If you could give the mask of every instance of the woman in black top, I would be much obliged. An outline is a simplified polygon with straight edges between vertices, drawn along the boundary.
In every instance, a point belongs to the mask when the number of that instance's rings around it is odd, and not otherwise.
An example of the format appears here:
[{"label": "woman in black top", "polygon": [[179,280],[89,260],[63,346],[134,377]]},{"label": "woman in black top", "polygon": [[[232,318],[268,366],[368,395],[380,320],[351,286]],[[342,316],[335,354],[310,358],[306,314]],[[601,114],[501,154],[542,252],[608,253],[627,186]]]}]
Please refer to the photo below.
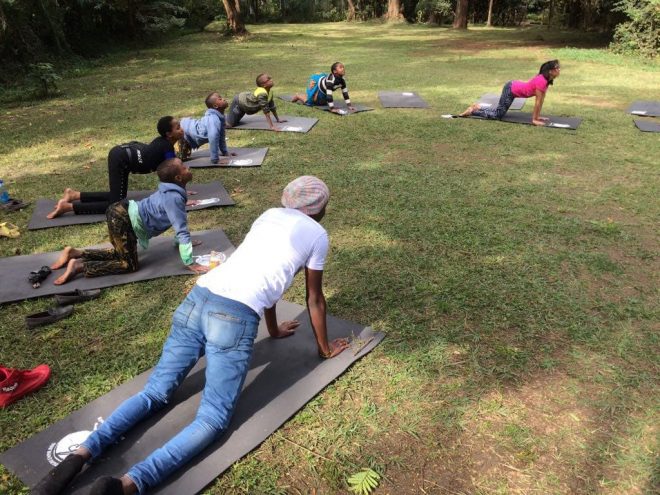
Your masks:
[{"label": "woman in black top", "polygon": [[63,198],[59,200],[55,208],[47,217],[51,219],[72,211],[76,214],[103,214],[109,205],[127,197],[128,188],[128,177],[130,173],[139,174],[145,174],[154,172],[160,163],[167,159],[176,157],[173,144],[183,137],[184,132],[178,120],[170,116],[165,116],[158,121],[157,128],[160,135],[149,144],[140,143],[136,141],[113,147],[108,154],[109,191],[97,192],[82,192],[69,188],[65,189]]}]

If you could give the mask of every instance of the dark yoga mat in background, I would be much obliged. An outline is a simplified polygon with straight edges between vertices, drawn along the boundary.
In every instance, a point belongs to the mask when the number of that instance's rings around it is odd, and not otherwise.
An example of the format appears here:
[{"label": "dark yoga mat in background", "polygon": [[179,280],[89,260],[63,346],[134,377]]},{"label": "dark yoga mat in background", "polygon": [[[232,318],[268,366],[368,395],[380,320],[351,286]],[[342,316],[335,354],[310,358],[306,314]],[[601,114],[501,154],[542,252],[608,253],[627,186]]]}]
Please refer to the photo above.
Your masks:
[{"label": "dark yoga mat in background", "polygon": [[[313,128],[319,119],[293,116],[281,116],[281,118],[288,121],[284,123],[278,123],[273,120],[274,125],[282,132],[291,132],[306,133]],[[271,131],[264,114],[258,114],[254,115],[245,115],[236,126],[229,128],[229,130],[260,130]]]},{"label": "dark yoga mat in background", "polygon": [[[140,281],[178,275],[194,275],[191,271],[184,266],[180,258],[178,248],[174,246],[173,236],[160,236],[150,240],[149,248],[145,250],[138,248],[139,262],[139,271],[130,273],[89,278],[80,275],[62,286],[56,286],[52,283],[60,274],[64,273],[64,269],[54,270],[38,289],[34,289],[28,281],[30,271],[36,270],[45,265],[52,265],[57,259],[61,251],[46,253],[0,258],[0,271],[2,282],[0,286],[0,304],[67,292],[77,289],[89,289],[102,288]],[[206,254],[213,250],[223,252],[227,255],[233,251],[233,246],[222,230],[206,230],[208,231],[191,232],[192,239],[202,241],[201,245],[194,247],[194,255]],[[108,248],[110,243],[93,246],[91,248]]]},{"label": "dark yoga mat in background", "polygon": [[[220,163],[216,164],[211,163],[210,158],[210,151],[208,149],[197,150],[192,153],[191,157],[184,162],[189,168],[207,168],[214,167],[237,168],[261,166],[268,152],[268,148],[228,148],[229,153],[236,153],[237,156],[220,157]],[[222,160],[229,160],[229,163],[223,164]]]},{"label": "dark yoga mat in background", "polygon": [[[478,102],[484,109],[487,104],[487,108],[497,108],[500,98],[500,94],[491,93],[487,93],[482,95]],[[526,102],[526,98],[514,98],[512,105],[509,108],[509,110],[521,110]]]},{"label": "dark yoga mat in background", "polygon": [[660,132],[660,123],[652,120],[638,119],[634,119],[634,122],[637,128],[644,132],[649,132],[656,133]]},{"label": "dark yoga mat in background", "polygon": [[[342,110],[347,113],[339,114],[345,116],[357,113],[374,110],[374,108],[368,107],[364,105],[352,103],[352,105],[355,109],[355,111],[349,111],[346,104],[343,99],[341,100],[337,99],[334,103],[335,108]],[[284,101],[292,102],[293,95],[279,95],[278,98]],[[314,105],[313,108],[329,112],[329,105]],[[298,102],[298,104],[303,105],[303,103]]]},{"label": "dark yoga mat in background", "polygon": [[[328,338],[358,336],[359,340],[337,357],[326,360],[319,358],[308,315],[304,307],[282,301],[277,305],[278,321],[298,319],[301,323],[294,336],[284,339],[270,339],[263,320],[259,330],[249,371],[232,420],[226,433],[152,493],[176,495],[198,493],[239,459],[257,447],[309,401],[346,370],[349,366],[369,352],[383,339],[384,335],[358,324],[328,316]],[[86,494],[95,479],[104,475],[121,476],[134,464],[140,461],[165,443],[194,419],[204,384],[205,363],[203,358],[189,374],[164,410],[131,429],[122,441],[109,449],[77,478],[68,494]],[[0,461],[29,486],[33,486],[58,462],[86,437],[99,421],[105,419],[123,401],[142,389],[151,371],[147,371],[103,396],[20,444],[0,455]]]},{"label": "dark yoga mat in background", "polygon": [[[48,219],[46,215],[55,209],[56,201],[45,199],[38,199],[28,226],[28,230],[35,230],[56,227],[104,222],[107,220],[105,214],[82,215],[76,215],[71,212],[63,215],[54,219]],[[212,198],[219,198],[220,202],[211,204],[186,207],[187,211],[193,211],[208,208],[222,206],[231,206],[235,204],[226,190],[220,182],[217,181],[209,183],[190,183],[186,186],[188,190],[197,192],[197,194],[188,197],[189,200],[202,200]],[[138,200],[147,197],[155,191],[129,191],[128,195],[128,199]]]},{"label": "dark yoga mat in background", "polygon": [[637,115],[653,117],[660,117],[660,101],[643,101],[639,100],[633,102],[626,112]]},{"label": "dark yoga mat in background", "polygon": [[385,91],[379,91],[378,96],[381,103],[384,108],[430,108],[430,105],[426,102],[415,92]]}]

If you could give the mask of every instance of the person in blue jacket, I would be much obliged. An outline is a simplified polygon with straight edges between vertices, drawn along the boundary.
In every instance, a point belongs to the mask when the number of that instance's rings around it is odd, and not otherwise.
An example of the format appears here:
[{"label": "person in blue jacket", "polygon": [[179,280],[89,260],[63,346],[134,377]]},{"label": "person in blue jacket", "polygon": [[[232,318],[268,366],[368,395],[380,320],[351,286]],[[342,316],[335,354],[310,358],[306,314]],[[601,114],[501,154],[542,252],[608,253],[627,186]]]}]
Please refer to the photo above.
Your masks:
[{"label": "person in blue jacket", "polygon": [[138,201],[124,199],[110,205],[106,211],[107,222],[112,248],[91,250],[66,247],[51,268],[58,269],[67,266],[66,271],[54,281],[54,285],[62,285],[80,273],[90,277],[133,272],[139,269],[137,244],[146,250],[150,238],[158,236],[171,227],[174,229],[181,259],[186,266],[196,273],[206,273],[207,268],[194,263],[192,255],[193,245],[188,227],[186,207],[187,201],[186,185],[192,178],[192,174],[179,158],[171,158],[160,164],[156,170],[160,181],[157,191],[145,199]]},{"label": "person in blue jacket", "polygon": [[[236,153],[229,153],[226,145],[225,128],[225,117],[224,113],[228,106],[227,101],[221,97],[219,93],[213,92],[207,96],[205,102],[207,109],[202,119],[186,118],[181,119],[181,125],[184,131],[184,136],[178,143],[178,155],[183,161],[190,157],[192,150],[199,148],[208,142],[211,158],[211,163],[216,164],[220,163],[220,157],[236,156]],[[227,163],[229,160],[222,160],[222,163]]]}]

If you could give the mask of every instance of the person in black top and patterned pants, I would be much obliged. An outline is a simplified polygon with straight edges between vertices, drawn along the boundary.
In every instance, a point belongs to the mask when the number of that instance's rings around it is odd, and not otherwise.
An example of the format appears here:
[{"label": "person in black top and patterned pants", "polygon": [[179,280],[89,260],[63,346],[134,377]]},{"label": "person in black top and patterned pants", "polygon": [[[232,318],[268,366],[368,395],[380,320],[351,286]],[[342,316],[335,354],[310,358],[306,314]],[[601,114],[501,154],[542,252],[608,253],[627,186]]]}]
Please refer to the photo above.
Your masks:
[{"label": "person in black top and patterned pants", "polygon": [[136,141],[113,147],[108,154],[109,191],[97,192],[82,192],[69,188],[65,189],[63,198],[59,200],[55,208],[47,217],[51,219],[72,211],[76,214],[104,214],[109,205],[126,198],[128,191],[128,177],[130,173],[139,174],[145,174],[154,172],[158,166],[167,159],[175,157],[174,144],[183,137],[184,132],[178,120],[170,116],[165,116],[158,121],[157,128],[160,135],[147,145]]},{"label": "person in black top and patterned pants", "polygon": [[343,64],[339,62],[335,62],[331,67],[331,74],[319,73],[315,74],[310,77],[306,91],[306,96],[300,95],[294,95],[291,101],[295,103],[299,101],[309,106],[328,106],[329,111],[339,113],[334,104],[334,92],[340,89],[349,110],[354,112],[355,108],[351,104],[345,79],[344,80],[345,68]]}]

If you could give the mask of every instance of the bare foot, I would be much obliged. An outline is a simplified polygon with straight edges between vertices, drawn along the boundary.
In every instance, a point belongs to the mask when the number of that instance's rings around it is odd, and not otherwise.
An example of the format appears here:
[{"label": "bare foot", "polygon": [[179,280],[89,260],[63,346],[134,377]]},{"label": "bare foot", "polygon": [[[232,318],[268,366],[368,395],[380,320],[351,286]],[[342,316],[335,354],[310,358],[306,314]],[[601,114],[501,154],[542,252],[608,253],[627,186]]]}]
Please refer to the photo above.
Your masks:
[{"label": "bare foot", "polygon": [[73,205],[69,202],[63,199],[62,199],[57,202],[55,209],[50,213],[47,216],[48,219],[53,219],[65,213],[73,211]]},{"label": "bare foot", "polygon": [[292,98],[292,103],[296,103],[299,102],[304,103],[305,99],[299,95],[294,95]]},{"label": "bare foot", "polygon": [[71,259],[68,263],[67,268],[64,274],[63,274],[54,281],[54,285],[61,285],[66,283],[76,275],[82,272],[84,267],[82,260],[76,259]]},{"label": "bare foot", "polygon": [[75,190],[71,188],[66,188],[64,192],[63,199],[68,202],[71,203],[71,202],[80,200],[80,191]]},{"label": "bare foot", "polygon": [[192,246],[194,247],[198,246],[202,244],[202,241],[200,240],[193,240],[192,242]]},{"label": "bare foot", "polygon": [[82,254],[80,251],[70,246],[66,246],[58,258],[57,261],[50,266],[51,269],[57,269],[61,268],[67,264],[71,259],[79,258]]},{"label": "bare foot", "polygon": [[470,105],[464,112],[459,115],[461,117],[465,117],[469,116],[475,111],[479,109],[480,109],[480,107],[478,103],[477,103]]}]

